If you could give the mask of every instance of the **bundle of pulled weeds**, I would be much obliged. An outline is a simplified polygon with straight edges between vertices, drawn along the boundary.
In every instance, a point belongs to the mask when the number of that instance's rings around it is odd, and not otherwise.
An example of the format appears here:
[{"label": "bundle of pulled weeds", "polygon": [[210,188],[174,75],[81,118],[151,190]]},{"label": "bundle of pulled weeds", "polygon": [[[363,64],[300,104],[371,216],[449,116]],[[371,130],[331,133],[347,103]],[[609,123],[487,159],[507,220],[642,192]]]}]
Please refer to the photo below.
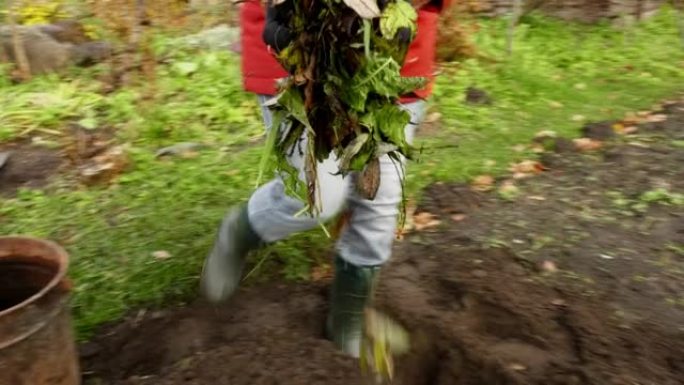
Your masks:
[{"label": "bundle of pulled weeds", "polygon": [[[274,115],[273,127],[281,128],[271,130],[267,145],[267,155],[262,163],[262,170],[271,155],[275,155],[277,169],[283,176],[289,193],[307,203],[307,210],[312,213],[316,212],[317,176],[317,162],[327,159],[333,153],[339,160],[340,173],[358,172],[357,189],[367,199],[374,199],[380,182],[380,157],[388,155],[395,161],[399,171],[402,157],[412,159],[412,149],[405,137],[405,127],[410,121],[410,115],[398,105],[399,98],[426,85],[424,78],[401,78],[400,70],[410,42],[416,34],[417,13],[409,2],[402,0],[388,0],[380,4],[373,0],[287,0],[276,6],[287,7],[287,22],[294,40],[278,54],[278,59],[291,75],[281,83],[280,93],[268,104]],[[298,171],[288,163],[287,158],[294,151],[301,151],[305,158],[304,182],[300,180]]]}]

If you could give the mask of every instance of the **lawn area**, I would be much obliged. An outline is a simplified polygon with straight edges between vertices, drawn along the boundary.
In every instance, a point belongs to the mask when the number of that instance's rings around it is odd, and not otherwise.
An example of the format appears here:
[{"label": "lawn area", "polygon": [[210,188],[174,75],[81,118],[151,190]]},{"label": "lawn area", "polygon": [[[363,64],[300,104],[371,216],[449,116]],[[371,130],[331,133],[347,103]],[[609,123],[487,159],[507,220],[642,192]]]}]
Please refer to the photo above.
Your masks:
[{"label": "lawn area", "polygon": [[[72,256],[71,276],[75,283],[74,312],[80,337],[86,338],[102,323],[114,320],[135,307],[159,305],[195,297],[200,268],[222,214],[231,205],[245,200],[254,188],[261,152],[256,140],[261,137],[262,127],[255,97],[242,92],[238,56],[225,52],[193,52],[175,49],[173,43],[161,39],[157,47],[169,63],[157,67],[156,98],[145,100],[145,86],[127,87],[105,96],[99,93],[100,84],[96,79],[102,69],[79,70],[62,77],[51,76],[12,86],[0,76],[0,142],[12,141],[22,134],[41,138],[42,145],[59,147],[69,122],[80,121],[83,126],[116,129],[116,140],[126,146],[132,166],[110,186],[85,187],[74,184],[68,173],[45,190],[21,190],[14,198],[3,198],[0,208],[0,234],[23,234],[53,239],[66,247]],[[440,129],[420,138],[423,151],[420,161],[409,166],[407,194],[418,199],[422,188],[437,180],[467,181],[480,174],[501,174],[513,163],[535,155],[515,147],[529,143],[537,131],[552,130],[563,136],[577,137],[583,121],[599,121],[623,116],[627,112],[650,108],[654,103],[684,90],[684,52],[674,11],[666,9],[650,21],[624,29],[608,26],[578,26],[534,16],[525,19],[517,31],[514,55],[505,57],[505,21],[483,21],[475,40],[482,57],[444,66],[430,110],[441,113]],[[253,258],[254,272],[247,279],[247,283],[282,275],[289,280],[309,280],[312,268],[327,261],[331,244],[319,229],[273,246]],[[163,161],[155,158],[155,151],[163,146],[185,141],[200,142],[208,146],[195,157]],[[471,85],[489,92],[494,102],[486,107],[464,104],[464,90]],[[169,258],[154,258],[155,251],[167,251]]]}]

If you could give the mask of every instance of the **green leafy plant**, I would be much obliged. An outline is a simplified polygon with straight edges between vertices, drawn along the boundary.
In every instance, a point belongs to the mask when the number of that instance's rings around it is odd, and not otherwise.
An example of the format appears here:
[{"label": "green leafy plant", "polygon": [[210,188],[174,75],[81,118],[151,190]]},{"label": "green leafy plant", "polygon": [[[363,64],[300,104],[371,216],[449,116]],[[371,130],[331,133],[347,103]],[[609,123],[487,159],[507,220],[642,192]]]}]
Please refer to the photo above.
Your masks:
[{"label": "green leafy plant", "polygon": [[[316,210],[317,178],[317,162],[326,159],[332,154],[340,158],[340,173],[361,172],[357,185],[359,193],[372,200],[379,185],[380,173],[379,158],[388,155],[398,163],[402,157],[412,158],[412,151],[404,135],[404,128],[409,123],[410,115],[398,106],[399,97],[422,87],[426,81],[421,78],[404,78],[400,75],[401,65],[408,46],[408,41],[401,42],[398,36],[402,29],[415,37],[417,15],[412,6],[403,0],[391,1],[380,11],[374,1],[353,1],[341,2],[329,0],[320,2],[294,1],[289,12],[290,27],[296,38],[278,57],[292,75],[282,86],[280,94],[275,97],[270,106],[274,113],[274,127],[283,127],[271,131],[262,165],[264,169],[270,154],[275,153],[277,170],[285,174],[289,193],[306,202],[308,211],[313,214]],[[307,139],[305,149],[305,181],[299,180],[299,172],[288,163],[288,155],[303,136]]]}]

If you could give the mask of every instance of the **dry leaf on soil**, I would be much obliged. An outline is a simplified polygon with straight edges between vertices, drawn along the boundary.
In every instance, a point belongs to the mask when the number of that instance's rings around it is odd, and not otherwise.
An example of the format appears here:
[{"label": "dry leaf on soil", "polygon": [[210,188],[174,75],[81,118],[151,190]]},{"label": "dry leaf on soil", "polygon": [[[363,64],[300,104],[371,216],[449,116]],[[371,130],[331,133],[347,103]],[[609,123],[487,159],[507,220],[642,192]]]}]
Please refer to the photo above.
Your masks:
[{"label": "dry leaf on soil", "polygon": [[546,272],[553,273],[557,272],[558,270],[557,265],[552,261],[547,260],[542,263],[542,270]]},{"label": "dry leaf on soil", "polygon": [[633,126],[625,126],[622,132],[623,135],[630,135],[636,133],[638,130],[638,128],[639,127],[631,125]]},{"label": "dry leaf on soil", "polygon": [[455,214],[451,216],[451,219],[455,222],[460,222],[466,219],[468,217],[464,214]]},{"label": "dry leaf on soil", "polygon": [[520,179],[524,178],[541,173],[546,169],[539,161],[529,160],[525,160],[515,164],[512,164],[509,170],[513,173],[514,179]]},{"label": "dry leaf on soil", "polygon": [[580,151],[594,151],[602,148],[604,144],[600,141],[588,138],[578,138],[573,140],[576,149]]},{"label": "dry leaf on soil", "polygon": [[441,222],[435,215],[427,212],[422,212],[413,216],[413,221],[414,227],[416,231],[421,231],[439,226]]},{"label": "dry leaf on soil", "polygon": [[472,189],[476,191],[483,192],[492,190],[495,180],[492,176],[488,175],[481,175],[473,179],[472,185]]},{"label": "dry leaf on soil", "polygon": [[655,115],[651,115],[646,118],[646,121],[650,123],[658,123],[665,122],[667,119],[667,115],[663,114],[653,114]]}]

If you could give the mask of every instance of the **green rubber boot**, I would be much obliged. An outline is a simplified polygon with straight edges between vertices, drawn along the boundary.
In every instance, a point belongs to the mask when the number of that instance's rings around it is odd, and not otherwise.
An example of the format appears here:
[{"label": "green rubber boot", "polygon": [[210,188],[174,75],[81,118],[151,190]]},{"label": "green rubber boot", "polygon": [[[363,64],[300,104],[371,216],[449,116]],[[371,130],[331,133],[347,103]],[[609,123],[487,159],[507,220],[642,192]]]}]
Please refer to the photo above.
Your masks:
[{"label": "green rubber boot", "polygon": [[209,301],[218,303],[225,301],[230,298],[237,288],[241,280],[246,256],[251,251],[260,247],[263,243],[251,226],[248,219],[247,206],[232,208],[220,225],[212,250],[205,260],[201,278],[201,292]]},{"label": "green rubber boot", "polygon": [[374,282],[380,267],[361,267],[350,264],[338,256],[335,260],[335,274],[331,289],[330,308],[326,326],[328,337],[340,350],[357,359],[360,355],[360,349],[364,325],[364,311],[371,298]]}]

